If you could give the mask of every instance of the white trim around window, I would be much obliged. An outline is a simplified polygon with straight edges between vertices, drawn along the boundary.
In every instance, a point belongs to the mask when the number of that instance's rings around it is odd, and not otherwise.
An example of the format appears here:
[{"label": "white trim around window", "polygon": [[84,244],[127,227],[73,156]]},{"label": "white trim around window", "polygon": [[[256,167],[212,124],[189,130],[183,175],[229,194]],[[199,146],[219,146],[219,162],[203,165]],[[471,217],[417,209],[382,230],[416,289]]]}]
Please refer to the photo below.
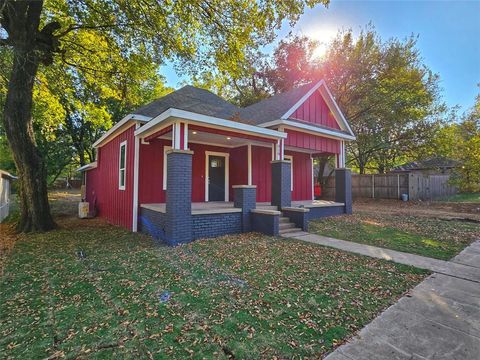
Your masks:
[{"label": "white trim around window", "polygon": [[209,155],[223,157],[225,158],[225,200],[223,201],[228,202],[229,200],[229,153],[219,152],[205,151],[205,201],[208,202],[209,200]]},{"label": "white trim around window", "polygon": [[167,151],[171,150],[173,148],[170,146],[164,146],[163,165],[163,172],[162,176],[163,180],[163,190],[166,190],[167,188]]},{"label": "white trim around window", "polygon": [[293,165],[293,156],[291,155],[284,155],[284,160],[290,161],[291,165],[291,191],[293,191],[293,174],[294,170]]},{"label": "white trim around window", "polygon": [[[127,140],[124,141],[119,144],[119,163],[118,178],[119,190],[125,190],[126,186],[126,175],[127,153]],[[122,152],[123,154],[123,165],[122,162]]]}]

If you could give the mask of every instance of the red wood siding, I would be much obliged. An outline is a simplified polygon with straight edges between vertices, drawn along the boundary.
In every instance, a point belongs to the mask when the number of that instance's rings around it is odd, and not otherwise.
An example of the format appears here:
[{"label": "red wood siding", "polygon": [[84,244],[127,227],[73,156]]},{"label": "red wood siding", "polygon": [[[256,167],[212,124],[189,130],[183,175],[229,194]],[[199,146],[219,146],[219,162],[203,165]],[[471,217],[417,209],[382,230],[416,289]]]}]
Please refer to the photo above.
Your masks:
[{"label": "red wood siding", "polygon": [[320,153],[327,153],[338,154],[340,151],[340,141],[338,140],[328,138],[297,131],[286,129],[285,131],[288,135],[285,141],[285,145],[300,148],[306,149],[313,150]]},{"label": "red wood siding", "polygon": [[234,194],[232,186],[235,185],[248,185],[248,147],[246,146],[236,148],[232,148],[230,151],[230,160],[229,169],[230,185],[230,189],[229,193],[230,201],[234,201]]},{"label": "red wood siding", "polygon": [[[109,222],[115,225],[119,225],[130,229],[132,225],[133,183],[134,141],[134,125],[133,125],[118,135],[105,145],[98,149],[97,168],[87,172],[87,201],[93,204],[96,197],[98,216],[105,218]],[[127,140],[126,159],[126,167],[125,190],[119,190],[119,155],[120,143]]]},{"label": "red wood siding", "polygon": [[293,173],[293,186],[292,199],[293,201],[302,200],[312,200],[312,164],[310,154],[290,151],[285,151],[285,155],[289,155],[293,156],[293,165],[292,169]]},{"label": "red wood siding", "polygon": [[317,90],[316,92],[309,97],[289,118],[293,118],[328,127],[335,129],[340,129],[340,128],[333,115],[322,96]]},{"label": "red wood siding", "polygon": [[149,141],[149,144],[140,144],[139,173],[139,204],[150,203],[165,203],[165,192],[163,189],[163,170],[164,150],[164,146],[171,146],[171,141],[157,139]]},{"label": "red wood siding", "polygon": [[[171,146],[171,140],[152,140],[149,145],[143,144],[140,145],[139,177],[139,204],[152,203],[165,203],[165,192],[163,189],[163,172],[164,146]],[[201,202],[205,201],[205,151],[224,152],[229,153],[230,149],[226,148],[207,145],[189,143],[189,148],[194,152],[192,160],[192,171],[193,175],[192,184],[192,202]],[[230,167],[230,178],[235,169],[232,165],[232,158],[229,165]]]},{"label": "red wood siding", "polygon": [[267,202],[271,201],[271,169],[272,153],[272,149],[266,147],[252,146],[252,183],[257,186],[257,202]]}]

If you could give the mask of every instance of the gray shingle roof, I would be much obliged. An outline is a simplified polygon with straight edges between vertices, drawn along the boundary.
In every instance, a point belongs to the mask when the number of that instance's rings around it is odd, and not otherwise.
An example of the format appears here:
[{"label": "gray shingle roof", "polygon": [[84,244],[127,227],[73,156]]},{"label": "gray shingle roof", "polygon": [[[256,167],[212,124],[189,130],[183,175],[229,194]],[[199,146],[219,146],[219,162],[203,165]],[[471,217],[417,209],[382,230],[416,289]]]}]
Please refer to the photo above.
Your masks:
[{"label": "gray shingle roof", "polygon": [[400,166],[395,167],[392,171],[404,171],[419,170],[442,169],[454,168],[460,165],[458,161],[440,156],[435,156],[430,158],[422,160],[410,162]]},{"label": "gray shingle roof", "polygon": [[316,83],[310,83],[280,94],[276,95],[249,106],[240,110],[239,117],[246,122],[256,125],[267,122],[279,119],[303,97]]},{"label": "gray shingle roof", "polygon": [[157,116],[170,108],[174,108],[182,110],[189,111],[205,115],[228,119],[240,110],[237,107],[207,90],[187,85],[165,96],[137,109],[134,113],[137,114],[152,117]]}]

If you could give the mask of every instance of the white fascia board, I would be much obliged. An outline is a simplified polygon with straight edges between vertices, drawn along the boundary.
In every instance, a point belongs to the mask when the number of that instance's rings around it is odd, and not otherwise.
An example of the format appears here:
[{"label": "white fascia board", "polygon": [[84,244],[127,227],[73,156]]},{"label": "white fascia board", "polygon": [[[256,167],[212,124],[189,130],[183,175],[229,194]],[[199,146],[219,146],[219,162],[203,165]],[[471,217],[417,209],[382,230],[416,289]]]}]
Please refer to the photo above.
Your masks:
[{"label": "white fascia board", "polygon": [[338,105],[323,79],[316,84],[291,108],[283,115],[281,117],[282,120],[286,120],[317,90],[319,90],[327,105],[332,112],[336,120],[342,128],[344,130],[348,131],[350,135],[354,137],[354,134]]},{"label": "white fascia board", "polygon": [[196,123],[216,126],[225,128],[230,131],[237,131],[244,132],[256,135],[269,137],[277,139],[280,138],[287,138],[286,134],[278,131],[257,126],[242,123],[192,112],[173,108],[170,108],[152,120],[142,127],[135,131],[136,136],[143,134],[165,120],[171,117],[184,119],[191,122]]},{"label": "white fascia board", "polygon": [[276,120],[258,125],[264,127],[277,126],[281,125],[285,128],[305,132],[306,129],[308,133],[314,133],[314,135],[320,135],[326,137],[337,139],[351,140],[356,140],[356,137],[352,135],[339,133],[339,132],[326,129],[320,128],[316,126],[310,125],[288,120]]},{"label": "white fascia board", "polygon": [[316,84],[296,103],[283,115],[282,114],[281,119],[287,119],[306,101],[323,83],[324,85],[324,80],[321,80]]},{"label": "white fascia board", "polygon": [[348,122],[344,116],[329,89],[327,85],[324,83],[322,87],[321,86],[320,91],[329,108],[334,110],[332,112],[335,118],[340,124],[344,126],[345,130],[347,130],[350,134],[350,135],[354,136],[354,134]]},{"label": "white fascia board", "polygon": [[152,118],[137,114],[129,114],[126,116],[121,120],[117,123],[104,134],[93,144],[93,148],[96,148],[106,140],[119,129],[131,120],[134,121],[146,122],[150,120]]},{"label": "white fascia board", "polygon": [[92,169],[97,167],[97,161],[90,163],[80,167],[75,170],[79,172],[80,172]]}]

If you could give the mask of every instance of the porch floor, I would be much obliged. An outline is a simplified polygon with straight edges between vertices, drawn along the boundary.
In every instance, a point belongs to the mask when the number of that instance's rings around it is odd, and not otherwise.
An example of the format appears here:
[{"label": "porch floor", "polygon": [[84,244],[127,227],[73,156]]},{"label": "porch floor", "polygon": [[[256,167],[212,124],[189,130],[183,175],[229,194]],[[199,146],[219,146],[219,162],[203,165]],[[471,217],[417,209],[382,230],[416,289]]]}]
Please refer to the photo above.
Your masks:
[{"label": "porch floor", "polygon": [[[192,205],[192,215],[211,214],[242,212],[240,208],[235,208],[233,202],[194,202]],[[332,201],[320,200],[305,200],[303,201],[292,201],[292,207],[303,207],[307,208],[324,207],[331,207],[344,206],[344,204]],[[140,207],[163,213],[166,213],[166,203],[151,203],[149,204],[141,204]],[[269,202],[260,202],[256,204],[258,209],[271,210],[276,210],[276,207],[271,205]]]}]

